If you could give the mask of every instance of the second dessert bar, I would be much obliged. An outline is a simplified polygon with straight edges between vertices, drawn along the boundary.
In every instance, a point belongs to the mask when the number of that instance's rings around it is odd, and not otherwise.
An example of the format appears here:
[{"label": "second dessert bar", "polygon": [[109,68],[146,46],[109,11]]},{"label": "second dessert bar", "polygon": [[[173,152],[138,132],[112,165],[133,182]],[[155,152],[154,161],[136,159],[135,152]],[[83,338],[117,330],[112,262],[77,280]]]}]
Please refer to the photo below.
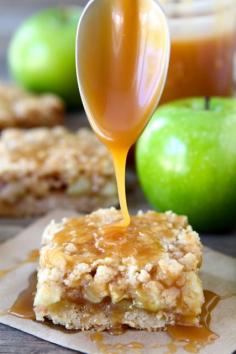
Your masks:
[{"label": "second dessert bar", "polygon": [[0,154],[1,158],[0,169],[0,216],[16,217],[40,215],[56,208],[73,208],[80,212],[89,212],[101,206],[105,207],[117,204],[117,191],[111,158],[106,148],[99,142],[94,133],[87,129],[82,129],[75,133],[61,127],[53,128],[36,128],[28,130],[16,129],[5,129],[0,139]]}]

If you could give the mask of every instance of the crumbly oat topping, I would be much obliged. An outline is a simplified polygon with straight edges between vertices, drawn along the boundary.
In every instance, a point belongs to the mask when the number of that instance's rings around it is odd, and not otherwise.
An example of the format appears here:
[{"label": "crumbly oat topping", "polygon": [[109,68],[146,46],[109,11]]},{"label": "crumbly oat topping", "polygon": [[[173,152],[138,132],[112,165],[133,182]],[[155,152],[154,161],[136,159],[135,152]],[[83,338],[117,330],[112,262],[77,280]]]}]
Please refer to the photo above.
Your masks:
[{"label": "crumbly oat topping", "polygon": [[28,128],[40,126],[53,126],[62,123],[65,111],[64,104],[60,98],[52,94],[35,95],[13,85],[2,83],[0,83],[0,129],[11,127],[17,127]]},{"label": "crumbly oat topping", "polygon": [[47,196],[50,191],[65,191],[70,196],[99,194],[97,195],[111,196],[116,195],[116,187],[111,158],[106,148],[101,144],[93,133],[87,129],[81,129],[77,133],[73,133],[62,127],[56,127],[54,128],[35,128],[30,130],[14,129],[6,129],[2,134],[0,141],[0,152],[1,156],[0,165],[0,199],[9,202],[13,202],[22,198],[23,195],[33,195],[39,198]]},{"label": "crumbly oat topping", "polygon": [[[74,219],[68,219],[58,224],[52,223],[46,230],[43,236],[44,245],[41,249],[37,292],[35,300],[36,313],[44,306],[51,306],[61,301],[75,303],[82,299],[88,303],[100,306],[107,298],[114,305],[129,301],[129,309],[137,309],[151,313],[158,313],[160,318],[172,316],[172,321],[195,324],[197,323],[203,301],[203,291],[198,275],[198,271],[201,261],[202,249],[198,234],[188,225],[186,217],[178,216],[173,213],[160,214],[152,211],[145,213],[138,213],[132,220],[130,227],[126,230],[120,231],[115,228],[109,228],[108,224],[118,222],[121,218],[120,212],[113,208],[109,209],[101,209],[89,215]],[[47,293],[47,302],[45,303],[45,293]],[[47,269],[48,276],[44,277]],[[53,293],[56,285],[57,292]]]}]

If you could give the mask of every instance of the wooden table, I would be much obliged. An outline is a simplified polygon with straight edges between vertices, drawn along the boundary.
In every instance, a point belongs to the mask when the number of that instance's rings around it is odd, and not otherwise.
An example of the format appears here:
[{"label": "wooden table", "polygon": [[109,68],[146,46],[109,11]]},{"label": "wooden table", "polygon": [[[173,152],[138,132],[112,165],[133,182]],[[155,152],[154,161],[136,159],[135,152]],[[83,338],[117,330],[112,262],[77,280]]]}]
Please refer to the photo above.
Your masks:
[{"label": "wooden table", "polygon": [[[0,79],[9,79],[8,75],[6,61],[6,54],[9,40],[15,30],[26,17],[39,9],[57,4],[63,5],[72,4],[79,4],[83,5],[88,1],[84,0],[66,0],[62,1],[58,0],[20,0],[0,0]],[[26,354],[62,354],[73,353],[74,351],[65,349],[58,346],[42,340],[4,325],[0,325],[0,353],[11,354],[9,353]],[[200,235],[204,244],[223,253],[236,257],[236,231],[229,234],[221,235]],[[26,222],[14,222],[9,220],[0,224],[0,242],[2,242],[20,231]],[[129,205],[134,209],[147,207],[145,200],[140,191],[129,195]],[[70,117],[70,125],[76,126],[78,121],[75,117]]]}]

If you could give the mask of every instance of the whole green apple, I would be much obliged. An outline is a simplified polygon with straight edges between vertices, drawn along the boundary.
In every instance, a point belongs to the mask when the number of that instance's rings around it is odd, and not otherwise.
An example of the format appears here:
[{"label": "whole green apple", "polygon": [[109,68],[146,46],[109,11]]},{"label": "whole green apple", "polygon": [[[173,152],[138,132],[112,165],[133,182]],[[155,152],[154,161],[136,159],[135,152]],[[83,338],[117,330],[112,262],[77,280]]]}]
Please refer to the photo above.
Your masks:
[{"label": "whole green apple", "polygon": [[144,192],[147,198],[154,207],[162,211],[171,210],[177,213],[187,215],[191,224],[199,231],[216,232],[231,228],[236,222],[236,100],[228,98],[214,98],[209,101],[201,98],[176,101],[162,106],[155,113],[138,142],[136,150],[136,160],[138,175]]},{"label": "whole green apple", "polygon": [[75,41],[77,24],[82,11],[82,7],[69,7],[65,8],[53,8],[44,10],[29,18],[22,24],[13,37],[9,46],[8,59],[10,71],[14,79],[20,84],[27,89],[39,92],[52,92],[57,94],[63,98],[69,105],[75,105],[80,103],[75,67]]}]

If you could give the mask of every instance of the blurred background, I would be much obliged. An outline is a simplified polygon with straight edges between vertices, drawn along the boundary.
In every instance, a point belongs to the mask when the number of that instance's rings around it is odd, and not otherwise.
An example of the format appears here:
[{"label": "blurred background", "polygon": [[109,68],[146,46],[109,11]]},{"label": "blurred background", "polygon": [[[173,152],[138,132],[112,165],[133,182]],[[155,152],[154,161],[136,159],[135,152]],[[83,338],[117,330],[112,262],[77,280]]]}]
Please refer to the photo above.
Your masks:
[{"label": "blurred background", "polygon": [[[235,25],[236,19],[235,0],[191,0],[193,1],[160,0],[169,18],[170,27],[172,39],[172,52],[168,78],[166,86],[162,99],[162,103],[178,98],[193,96],[207,95],[228,96],[232,95],[233,85],[233,76],[235,79],[235,65],[233,68],[233,54],[236,46]],[[64,7],[72,5],[83,6],[87,3],[87,0],[68,0],[62,1],[58,0],[24,0],[20,1],[14,0],[0,0],[0,79],[9,79],[9,63],[10,59],[7,60],[7,53],[10,41],[18,28],[32,15],[43,9],[50,7]],[[19,78],[19,71],[22,67],[17,58],[18,62],[11,65],[12,76],[17,79],[24,86],[26,81],[23,75]],[[198,40],[207,35],[209,40]],[[181,43],[182,39],[187,40],[185,44]],[[13,53],[19,53],[19,49],[17,50]],[[31,90],[32,85],[28,85]]]},{"label": "blurred background", "polygon": [[9,0],[0,0],[0,78],[8,78],[8,74],[6,56],[9,43],[10,39],[16,30],[22,23],[26,19],[31,15],[42,9],[54,6],[77,5],[84,5],[88,2],[85,0],[63,0],[65,1],[57,0]]}]

